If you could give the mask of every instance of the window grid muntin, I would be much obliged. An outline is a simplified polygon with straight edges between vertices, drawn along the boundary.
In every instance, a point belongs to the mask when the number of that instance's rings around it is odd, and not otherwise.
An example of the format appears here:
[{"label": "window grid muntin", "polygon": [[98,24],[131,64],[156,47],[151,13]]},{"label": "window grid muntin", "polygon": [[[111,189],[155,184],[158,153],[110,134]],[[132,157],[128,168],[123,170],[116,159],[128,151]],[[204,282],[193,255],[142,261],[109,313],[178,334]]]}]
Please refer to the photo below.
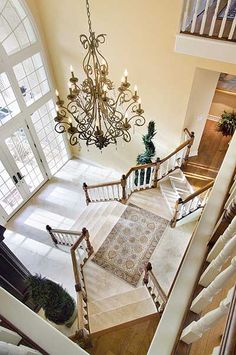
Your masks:
[{"label": "window grid muntin", "polygon": [[[40,52],[38,52],[25,59],[21,62],[15,65],[14,65],[13,69],[19,86],[26,105],[29,106],[38,100],[45,95],[50,91],[47,75],[42,59]],[[44,79],[40,78],[39,71],[44,72]],[[32,84],[32,75],[34,75],[36,79],[35,80],[35,84]],[[45,89],[42,88],[45,84]],[[30,65],[27,69],[27,67],[30,63]],[[37,60],[39,64],[37,64]]]},{"label": "window grid muntin", "polygon": [[36,159],[23,128],[19,128],[19,129],[15,131],[12,135],[5,140],[5,142],[12,156],[15,161],[17,166],[24,178],[29,188],[30,192],[32,192],[42,183],[44,179],[39,167]]},{"label": "window grid muntin", "polygon": [[[23,49],[28,47],[33,44],[37,41],[35,32],[32,25],[30,20],[23,8],[20,4],[18,0],[6,0],[5,4],[1,10],[0,16],[5,24],[4,30],[8,25],[7,34],[5,37],[1,38],[1,42],[7,54],[10,55],[18,52]],[[9,21],[9,17],[6,15],[5,10],[10,8],[12,12],[11,15],[15,13],[15,15],[18,20],[16,27],[14,24],[15,21]],[[12,49],[8,50],[7,45],[11,36],[18,46]],[[18,34],[20,26],[22,27],[24,35],[27,38],[27,42],[21,44],[22,36]]]},{"label": "window grid muntin", "polygon": [[[0,72],[0,127],[10,120],[18,114],[20,113],[20,109],[18,104],[17,99],[11,86],[10,82],[6,73],[2,72],[1,74]],[[9,101],[7,101],[7,97],[9,97]],[[7,95],[7,92],[11,94]]]},{"label": "window grid muntin", "polygon": [[[8,215],[10,215],[23,201],[23,199],[20,193],[17,188],[12,181],[10,176],[1,161],[0,162],[0,204]],[[4,204],[4,199],[5,201],[7,198],[7,200]]]},{"label": "window grid muntin", "polygon": [[42,106],[31,115],[31,119],[38,137],[40,144],[45,156],[48,165],[52,174],[53,174],[61,168],[68,159],[68,155],[64,141],[62,135],[58,135],[55,131],[54,126],[54,118],[56,115],[55,108],[52,100],[50,100]]}]

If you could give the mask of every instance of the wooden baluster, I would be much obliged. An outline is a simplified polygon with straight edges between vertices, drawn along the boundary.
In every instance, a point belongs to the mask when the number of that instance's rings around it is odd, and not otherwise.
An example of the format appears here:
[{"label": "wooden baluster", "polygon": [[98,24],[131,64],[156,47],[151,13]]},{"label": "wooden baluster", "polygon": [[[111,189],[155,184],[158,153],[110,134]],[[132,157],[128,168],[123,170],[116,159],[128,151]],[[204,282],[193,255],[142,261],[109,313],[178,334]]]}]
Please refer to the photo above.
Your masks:
[{"label": "wooden baluster", "polygon": [[174,171],[175,169],[175,161],[176,163],[175,159],[175,155],[173,155],[170,159],[171,165],[170,163],[171,167],[171,171]]},{"label": "wooden baluster", "polygon": [[186,30],[187,26],[187,21],[189,10],[190,0],[186,0],[186,4],[184,13],[183,17],[182,26],[182,32],[184,32]]},{"label": "wooden baluster", "polygon": [[208,266],[202,275],[199,282],[202,286],[208,286],[219,273],[220,272],[223,265],[227,260],[234,252],[236,248],[236,233],[233,238],[228,242],[219,254]]},{"label": "wooden baluster", "polygon": [[224,247],[229,240],[236,234],[236,216],[235,216],[228,227],[224,232],[219,238],[209,253],[207,257],[207,261],[210,262],[217,257],[217,256]]},{"label": "wooden baluster", "polygon": [[146,168],[145,167],[144,172],[143,187],[142,185],[143,189],[146,189],[146,184],[147,174],[147,170],[150,168]]},{"label": "wooden baluster", "polygon": [[191,311],[192,311],[198,314],[210,303],[215,295],[222,290],[222,289],[226,283],[231,277],[235,275],[236,265],[236,257],[235,257],[231,260],[231,264],[224,270],[219,274],[216,277],[209,285],[208,287],[203,289],[193,301],[191,307]]},{"label": "wooden baluster", "polygon": [[173,229],[175,227],[177,222],[177,217],[178,219],[180,218],[179,213],[181,211],[182,207],[182,200],[183,202],[182,198],[180,198],[176,201],[174,215],[171,221],[170,220],[170,225]]},{"label": "wooden baluster", "polygon": [[84,189],[86,199],[86,203],[87,205],[91,202],[88,192],[87,184],[85,183],[83,183],[83,191]]},{"label": "wooden baluster", "polygon": [[134,185],[135,177],[135,172],[134,170],[131,174],[131,191],[133,192],[135,189],[135,183]]},{"label": "wooden baluster", "polygon": [[141,180],[141,169],[137,170],[138,172],[137,187],[138,190],[140,190]]},{"label": "wooden baluster", "polygon": [[184,329],[181,336],[181,340],[187,344],[190,344],[196,341],[201,338],[203,334],[214,326],[221,318],[227,314],[230,304],[232,298],[233,290],[234,289],[230,289],[226,298],[220,303],[219,307],[209,312],[202,317],[197,321],[194,321],[188,326]]},{"label": "wooden baluster", "polygon": [[215,25],[217,19],[218,11],[221,0],[217,0],[217,1],[214,14],[212,20],[209,33],[209,36],[212,36],[214,31]]},{"label": "wooden baluster", "polygon": [[88,253],[89,258],[92,254],[93,254],[94,250],[90,242],[90,236],[88,230],[85,228],[82,229],[82,233],[85,237],[85,240],[87,245],[87,249],[86,249]]},{"label": "wooden baluster", "polygon": [[153,186],[155,188],[157,187],[157,183],[159,179],[160,178],[158,173],[160,173],[160,168],[161,162],[160,164],[161,159],[158,157],[156,160],[155,171],[154,173]]},{"label": "wooden baluster", "polygon": [[203,16],[201,24],[200,32],[198,32],[202,35],[204,32],[205,25],[207,17],[207,16],[209,5],[210,0],[206,0],[206,3]]},{"label": "wooden baluster", "polygon": [[120,185],[117,184],[116,186],[117,190],[118,199],[120,202],[121,198],[120,189]]},{"label": "wooden baluster", "polygon": [[52,231],[52,228],[48,225],[46,225],[46,229],[50,235],[53,242],[56,247],[57,247],[58,242],[54,235]]},{"label": "wooden baluster", "polygon": [[193,33],[194,33],[195,29],[196,22],[198,14],[198,12],[199,4],[200,0],[196,0],[194,14],[193,13],[193,18],[190,32]]},{"label": "wooden baluster", "polygon": [[145,267],[144,270],[143,284],[147,286],[149,282],[149,271],[153,270],[152,269],[152,266],[150,262],[148,262]]},{"label": "wooden baluster", "polygon": [[124,175],[122,175],[121,181],[122,193],[122,197],[121,202],[125,204],[127,200],[126,189],[126,185],[127,181],[126,180],[126,176]]},{"label": "wooden baluster", "polygon": [[112,185],[111,189],[112,187],[112,194],[113,200],[116,200],[114,188],[114,185]]},{"label": "wooden baluster", "polygon": [[165,176],[166,175],[168,175],[169,171],[169,158],[166,162]]},{"label": "wooden baluster", "polygon": [[195,136],[194,132],[191,132],[191,138],[189,144],[187,146],[185,156],[183,161],[184,162],[180,164],[183,166],[186,166],[188,161],[191,149],[192,146],[194,142],[194,138]]},{"label": "wooden baluster", "polygon": [[97,197],[100,202],[102,200],[101,195],[101,191],[99,187],[96,189],[97,193]]},{"label": "wooden baluster", "polygon": [[228,0],[224,15],[221,25],[218,37],[221,38],[222,38],[224,32],[225,26],[227,19],[228,14],[232,0]]},{"label": "wooden baluster", "polygon": [[230,40],[232,40],[234,32],[235,32],[236,24],[236,16],[235,16],[231,26],[230,32],[228,38]]},{"label": "wooden baluster", "polygon": [[153,167],[149,168],[151,169],[149,183],[148,182],[148,186],[150,189],[153,185],[154,188],[153,184],[154,180],[154,174],[155,168]]}]

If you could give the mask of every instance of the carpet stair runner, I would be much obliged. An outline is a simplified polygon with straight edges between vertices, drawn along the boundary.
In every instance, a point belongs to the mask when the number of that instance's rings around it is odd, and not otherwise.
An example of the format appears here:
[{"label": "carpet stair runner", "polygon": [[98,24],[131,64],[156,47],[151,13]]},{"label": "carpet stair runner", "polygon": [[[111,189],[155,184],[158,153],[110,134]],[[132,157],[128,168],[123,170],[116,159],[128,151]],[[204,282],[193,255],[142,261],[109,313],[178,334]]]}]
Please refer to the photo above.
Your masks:
[{"label": "carpet stair runner", "polygon": [[[96,284],[96,279],[104,279],[104,284],[101,284],[100,287],[109,287],[109,279],[112,277],[117,278],[117,283],[127,283],[119,279],[108,271],[92,262],[93,255],[82,270],[84,271],[85,283],[87,288],[89,320],[90,333],[96,333],[112,327],[126,323],[130,321],[137,320],[150,315],[157,314],[157,309],[146,287],[144,286],[134,288],[127,284],[126,288],[127,292],[120,292],[105,298],[100,298],[99,288]],[[121,217],[127,206],[113,200],[112,202],[91,204],[85,208],[71,228],[71,230],[80,230],[84,227],[89,229],[91,243],[93,246],[95,253],[106,239],[113,228]]]},{"label": "carpet stair runner", "polygon": [[156,314],[157,312],[155,305],[149,294],[148,289],[144,286],[127,292],[117,294],[113,296],[98,300],[94,301],[88,303],[89,320],[90,324],[90,329],[91,333],[95,333],[109,328],[142,318],[148,315]]},{"label": "carpet stair runner", "polygon": [[79,216],[77,220],[71,228],[71,230],[82,230],[83,226],[89,230],[90,240],[93,246],[95,253],[99,246],[100,246],[101,240],[105,239],[114,226],[117,222],[124,211],[128,207],[116,201],[104,203],[103,202],[91,204],[85,208],[83,212]]},{"label": "carpet stair runner", "polygon": [[[183,200],[193,193],[194,193],[194,189],[188,181],[185,175],[181,169],[177,169],[171,173],[165,178],[160,181],[159,186],[163,196],[167,204],[172,215],[174,214],[176,201],[181,198]],[[199,209],[194,212],[177,223],[177,226],[191,222],[197,219],[201,213],[201,209]],[[198,197],[195,197],[194,204],[197,206],[199,199]]]}]

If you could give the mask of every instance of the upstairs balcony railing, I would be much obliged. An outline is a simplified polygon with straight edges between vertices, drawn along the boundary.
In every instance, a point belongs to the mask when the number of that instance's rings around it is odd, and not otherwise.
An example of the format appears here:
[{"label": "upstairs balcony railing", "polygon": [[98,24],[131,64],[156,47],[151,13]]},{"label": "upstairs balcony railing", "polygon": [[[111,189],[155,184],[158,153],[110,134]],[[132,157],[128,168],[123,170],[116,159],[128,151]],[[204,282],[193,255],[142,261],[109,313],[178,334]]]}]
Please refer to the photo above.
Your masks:
[{"label": "upstairs balcony railing", "polygon": [[183,33],[206,37],[216,39],[221,39],[229,41],[236,41],[236,33],[235,29],[236,25],[236,0],[197,0],[193,1],[189,0],[184,1],[183,17],[182,15],[181,32]]}]

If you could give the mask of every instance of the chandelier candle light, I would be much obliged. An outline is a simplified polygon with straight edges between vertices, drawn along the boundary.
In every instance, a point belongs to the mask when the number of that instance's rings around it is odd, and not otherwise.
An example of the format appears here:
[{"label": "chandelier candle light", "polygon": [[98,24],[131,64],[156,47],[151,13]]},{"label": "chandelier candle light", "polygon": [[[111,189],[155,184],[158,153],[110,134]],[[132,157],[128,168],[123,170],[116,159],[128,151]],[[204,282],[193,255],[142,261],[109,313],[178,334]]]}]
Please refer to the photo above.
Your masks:
[{"label": "chandelier candle light", "polygon": [[57,90],[56,91],[57,103],[57,116],[54,118],[56,123],[55,128],[56,132],[61,133],[67,132],[69,136],[70,145],[80,144],[79,140],[84,140],[87,146],[94,145],[101,150],[110,144],[117,144],[117,139],[122,137],[125,142],[130,142],[131,138],[130,131],[132,123],[135,126],[143,126],[145,122],[143,115],[144,111],[141,105],[141,100],[138,94],[138,90],[136,84],[134,87],[134,93],[130,88],[130,84],[128,81],[128,70],[125,71],[116,95],[114,93],[114,88],[113,83],[108,77],[108,64],[104,56],[100,53],[99,46],[105,42],[105,34],[96,35],[92,30],[90,15],[89,2],[86,0],[89,31],[89,37],[84,34],[80,35],[80,41],[82,45],[87,52],[83,61],[83,69],[85,74],[85,78],[80,85],[72,67],[70,67],[71,76],[68,85],[69,91],[67,104],[61,99]]}]

